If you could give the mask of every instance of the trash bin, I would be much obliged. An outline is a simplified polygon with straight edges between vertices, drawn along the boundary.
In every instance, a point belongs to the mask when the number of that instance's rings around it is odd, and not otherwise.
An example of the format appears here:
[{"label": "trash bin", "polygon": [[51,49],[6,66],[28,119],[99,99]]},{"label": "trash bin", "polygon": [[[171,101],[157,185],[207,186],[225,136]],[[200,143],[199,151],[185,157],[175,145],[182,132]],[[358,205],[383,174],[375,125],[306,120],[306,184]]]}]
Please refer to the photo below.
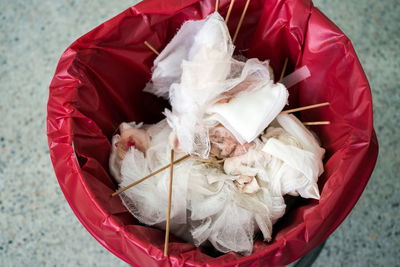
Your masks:
[{"label": "trash bin", "polygon": [[[110,151],[110,140],[118,125],[124,121],[143,121],[147,123],[155,123],[161,119],[166,102],[142,91],[150,77],[152,64],[155,56],[143,43],[148,40],[155,48],[162,50],[183,22],[189,19],[201,19],[214,11],[215,0],[146,0],[130,8],[86,34],[73,43],[62,55],[51,83],[48,104],[47,133],[52,162],[61,188],[72,209],[83,225],[101,244],[123,260],[134,266],[282,266],[302,257],[322,243],[340,224],[351,210],[360,196],[373,170],[378,155],[378,143],[373,127],[373,118],[371,92],[365,75],[350,41],[337,27],[308,0],[252,0],[237,39],[237,53],[249,57],[256,57],[262,60],[269,59],[277,75],[282,69],[285,58],[289,59],[288,72],[306,64],[312,76],[290,89],[289,108],[330,101],[330,107],[322,110],[305,111],[297,115],[304,121],[330,120],[331,125],[313,128],[319,137],[326,152],[324,163],[325,173],[319,178],[320,200],[298,199],[289,206],[285,215],[274,227],[274,235],[271,243],[255,240],[253,253],[247,257],[232,253],[216,255],[206,248],[198,248],[171,235],[168,258],[163,256],[164,234],[162,230],[140,224],[126,209],[118,197],[110,197],[116,186],[108,171],[108,159]],[[236,0],[228,25],[232,33],[238,22],[246,0]],[[220,1],[219,11],[224,17],[227,12],[229,1]]]}]

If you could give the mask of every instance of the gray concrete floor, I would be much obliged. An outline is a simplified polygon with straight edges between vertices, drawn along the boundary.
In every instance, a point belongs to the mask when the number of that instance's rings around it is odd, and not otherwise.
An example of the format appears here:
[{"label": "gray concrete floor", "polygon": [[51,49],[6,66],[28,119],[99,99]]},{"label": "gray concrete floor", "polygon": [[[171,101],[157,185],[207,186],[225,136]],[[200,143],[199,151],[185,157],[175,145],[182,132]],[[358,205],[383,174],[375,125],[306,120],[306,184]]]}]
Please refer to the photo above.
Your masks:
[{"label": "gray concrete floor", "polygon": [[[96,242],[76,219],[61,193],[55,178],[49,158],[45,129],[46,104],[49,84],[60,55],[71,42],[105,20],[117,14],[137,1],[131,0],[109,1],[105,0],[89,1],[63,0],[0,0],[0,266],[127,266]],[[400,156],[399,152],[400,120],[398,109],[400,105],[400,94],[398,78],[399,60],[400,8],[397,0],[374,1],[370,0],[345,1],[333,0],[316,0],[315,4],[347,34],[353,42],[372,86],[375,110],[375,125],[380,143],[380,154],[376,169],[362,197],[348,218],[330,237],[326,246],[314,266],[400,266],[399,190]]]}]

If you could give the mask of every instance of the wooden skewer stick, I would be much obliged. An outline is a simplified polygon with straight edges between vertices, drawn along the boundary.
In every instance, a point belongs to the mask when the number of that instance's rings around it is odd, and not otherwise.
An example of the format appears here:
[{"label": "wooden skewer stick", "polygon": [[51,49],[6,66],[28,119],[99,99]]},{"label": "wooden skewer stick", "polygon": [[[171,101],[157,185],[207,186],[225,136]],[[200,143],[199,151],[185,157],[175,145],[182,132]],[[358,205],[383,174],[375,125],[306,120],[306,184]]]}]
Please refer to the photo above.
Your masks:
[{"label": "wooden skewer stick", "polygon": [[153,52],[157,55],[161,54],[151,45],[151,44],[146,41],[144,41],[144,44]]},{"label": "wooden skewer stick", "polygon": [[228,24],[229,19],[235,2],[235,0],[231,0],[227,13],[225,20],[225,23]]},{"label": "wooden skewer stick", "polygon": [[314,122],[303,122],[303,125],[309,125],[307,126],[318,125],[329,125],[330,123],[330,121],[316,121]]},{"label": "wooden skewer stick", "polygon": [[220,3],[220,1],[218,0],[216,0],[215,5],[215,12],[218,12],[219,7]]},{"label": "wooden skewer stick", "polygon": [[286,72],[287,65],[288,61],[288,58],[286,58],[284,64],[281,74],[279,81],[283,81],[282,80]]},{"label": "wooden skewer stick", "polygon": [[[119,194],[136,185],[157,174],[169,168],[170,168],[171,164],[169,164],[163,167],[136,181],[123,188],[121,188],[113,193],[112,196],[118,195]],[[174,161],[173,164],[176,164],[190,157],[190,155],[186,155]]]},{"label": "wooden skewer stick", "polygon": [[168,205],[166,223],[165,237],[164,250],[164,256],[168,256],[168,245],[169,241],[170,223],[171,208],[172,196],[173,174],[174,162],[174,151],[172,148],[171,152],[171,156],[170,173],[170,179],[168,195]]},{"label": "wooden skewer stick", "polygon": [[292,113],[305,110],[321,107],[326,106],[331,104],[329,102],[325,102],[323,103],[312,105],[306,106],[293,109],[285,110],[281,112],[281,114],[285,114]]},{"label": "wooden skewer stick", "polygon": [[222,163],[226,160],[225,159],[215,160],[217,159],[213,160],[215,159],[205,159],[198,157],[192,157],[196,160],[203,163],[212,163],[217,164]]},{"label": "wooden skewer stick", "polygon": [[245,4],[245,6],[243,10],[237,27],[233,37],[233,43],[235,43],[237,37],[243,22],[245,16],[250,3],[250,0],[247,0]]}]

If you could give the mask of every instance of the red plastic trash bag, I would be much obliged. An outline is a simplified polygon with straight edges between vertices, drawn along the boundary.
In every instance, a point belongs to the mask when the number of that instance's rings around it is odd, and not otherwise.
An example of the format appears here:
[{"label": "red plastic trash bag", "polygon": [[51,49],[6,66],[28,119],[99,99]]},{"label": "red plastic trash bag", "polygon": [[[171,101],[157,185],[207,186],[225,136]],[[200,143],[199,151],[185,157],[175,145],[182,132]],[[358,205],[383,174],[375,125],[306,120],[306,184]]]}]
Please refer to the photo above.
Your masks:
[{"label": "red plastic trash bag", "polygon": [[[349,39],[308,0],[252,0],[237,40],[237,53],[263,60],[270,59],[276,75],[280,74],[285,58],[289,58],[288,73],[306,64],[311,73],[311,77],[290,89],[289,107],[297,107],[329,101],[331,106],[298,113],[303,121],[330,121],[332,125],[313,127],[327,151],[325,159],[325,171],[318,181],[322,198],[318,201],[298,198],[287,210],[286,214],[274,227],[274,238],[269,244],[256,239],[253,253],[246,257],[233,253],[214,255],[206,248],[198,248],[171,236],[169,257],[163,257],[164,232],[160,230],[142,225],[125,209],[119,197],[110,197],[117,187],[108,173],[108,159],[110,151],[110,139],[122,121],[133,121],[154,123],[162,119],[162,111],[168,103],[142,91],[151,74],[151,66],[156,55],[143,44],[146,40],[158,50],[162,50],[183,22],[189,19],[201,19],[214,11],[215,0],[149,0],[140,3],[101,25],[77,40],[62,55],[50,87],[48,106],[47,131],[51,157],[60,186],[68,202],[83,225],[103,246],[128,263],[137,266],[278,266],[290,263],[309,252],[329,236],[350,212],[363,190],[375,165],[378,152],[377,140],[374,132],[371,94],[368,82]],[[229,22],[231,33],[236,29],[245,1],[237,0]],[[229,4],[229,0],[222,0],[218,11],[225,17]]]}]

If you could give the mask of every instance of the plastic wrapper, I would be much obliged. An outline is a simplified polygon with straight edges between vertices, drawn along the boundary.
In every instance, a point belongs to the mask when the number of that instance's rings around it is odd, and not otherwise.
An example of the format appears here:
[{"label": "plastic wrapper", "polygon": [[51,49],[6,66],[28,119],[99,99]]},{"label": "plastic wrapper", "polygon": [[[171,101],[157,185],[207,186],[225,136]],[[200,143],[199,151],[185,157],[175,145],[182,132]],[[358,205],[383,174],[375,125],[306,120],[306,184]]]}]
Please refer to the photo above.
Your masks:
[{"label": "plastic wrapper", "polygon": [[[319,179],[320,201],[299,199],[289,206],[284,217],[274,225],[274,232],[271,242],[267,243],[259,239],[255,241],[252,255],[245,257],[235,253],[215,254],[210,248],[198,248],[171,235],[169,257],[163,257],[164,231],[139,224],[123,205],[119,197],[110,197],[117,186],[109,174],[108,165],[112,136],[122,121],[142,121],[146,123],[155,123],[163,118],[162,112],[167,105],[166,101],[144,92],[143,89],[150,78],[155,55],[142,42],[147,41],[160,51],[174,35],[183,22],[189,19],[201,19],[214,11],[214,1],[181,0],[177,1],[148,0],[140,3],[101,25],[77,40],[63,53],[51,83],[48,107],[47,130],[51,158],[61,189],[74,212],[86,229],[104,246],[120,258],[134,266],[283,266],[306,254],[329,236],[350,212],[364,189],[376,162],[378,146],[373,127],[372,99],[368,82],[349,39],[308,0],[267,1],[255,0],[251,2],[236,43],[236,53],[262,60],[268,59],[275,72],[275,77],[279,77],[285,58],[289,58],[288,73],[305,65],[311,73],[310,77],[289,89],[289,108],[330,101],[331,106],[302,112],[298,116],[303,121],[329,120],[332,125],[314,127],[326,151],[324,165],[325,172]],[[245,3],[237,0],[228,24],[231,34],[235,30]],[[219,10],[224,17],[230,2],[221,0]]]}]

